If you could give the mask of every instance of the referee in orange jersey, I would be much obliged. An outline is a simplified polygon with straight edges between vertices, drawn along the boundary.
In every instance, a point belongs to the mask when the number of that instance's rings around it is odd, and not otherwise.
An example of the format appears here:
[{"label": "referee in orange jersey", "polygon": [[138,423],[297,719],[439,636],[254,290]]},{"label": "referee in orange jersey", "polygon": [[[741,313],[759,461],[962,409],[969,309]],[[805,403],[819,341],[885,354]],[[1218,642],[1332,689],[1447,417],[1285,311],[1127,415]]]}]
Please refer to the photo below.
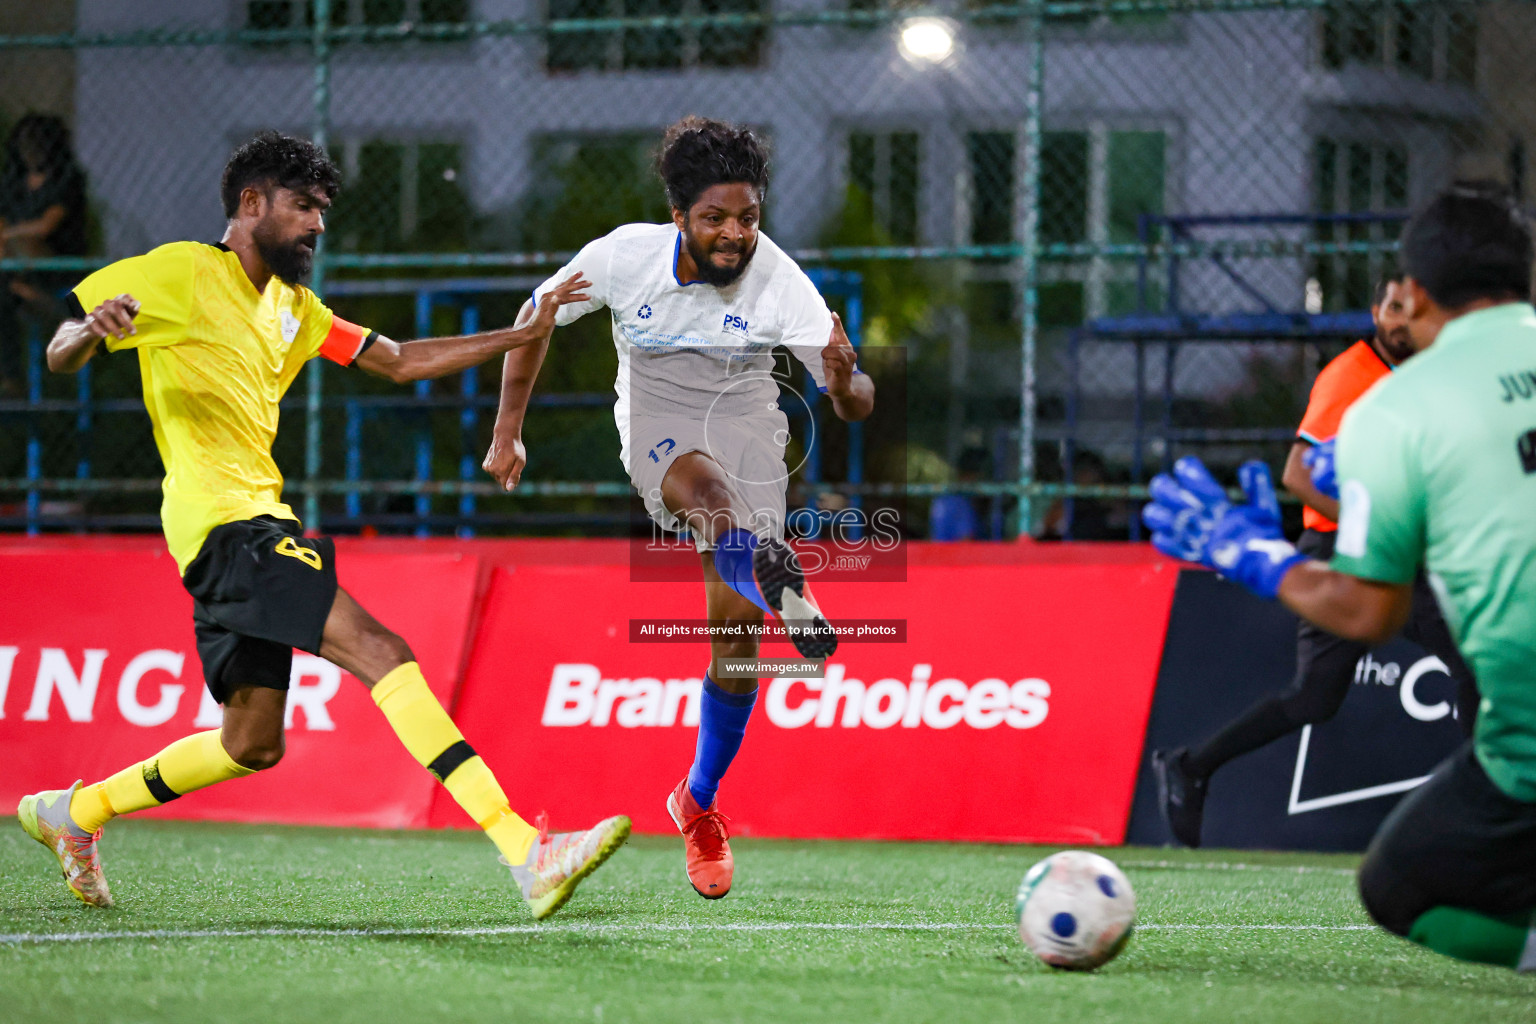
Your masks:
[{"label": "referee in orange jersey", "polygon": [[[1301,619],[1298,627],[1296,672],[1290,687],[1275,696],[1265,698],[1197,747],[1155,751],[1153,757],[1162,812],[1176,840],[1189,847],[1200,846],[1204,802],[1210,776],[1229,760],[1260,748],[1304,726],[1324,722],[1337,713],[1351,687],[1357,663],[1369,651],[1365,644],[1336,637]],[[1297,550],[1325,562],[1332,557],[1340,502],[1318,490],[1303,459],[1309,448],[1333,439],[1348,408],[1382,378],[1414,354],[1399,291],[1400,277],[1384,278],[1377,286],[1371,313],[1377,331],[1372,339],[1358,341],[1325,366],[1316,379],[1281,482],[1304,503],[1304,527]],[[1478,703],[1474,677],[1459,653],[1423,574],[1416,582],[1413,612],[1403,634],[1445,662],[1457,684],[1458,723],[1470,737]]]}]

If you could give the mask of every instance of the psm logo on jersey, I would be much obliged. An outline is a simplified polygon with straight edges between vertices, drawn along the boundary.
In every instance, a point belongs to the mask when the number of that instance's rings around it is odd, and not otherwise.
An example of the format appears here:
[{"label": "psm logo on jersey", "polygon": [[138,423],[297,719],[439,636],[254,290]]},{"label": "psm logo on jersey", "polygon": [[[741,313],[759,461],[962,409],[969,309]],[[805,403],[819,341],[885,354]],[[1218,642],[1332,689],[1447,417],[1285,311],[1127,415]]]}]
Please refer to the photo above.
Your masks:
[{"label": "psm logo on jersey", "polygon": [[750,325],[748,321],[738,316],[727,314],[724,319],[722,329],[727,332],[739,334],[744,337],[748,335]]},{"label": "psm logo on jersey", "polygon": [[280,314],[281,333],[284,344],[291,344],[296,336],[300,326],[300,322],[290,311],[285,309]]},{"label": "psm logo on jersey", "polygon": [[652,316],[653,310],[648,304],[643,304],[639,309],[637,315],[642,319],[648,319]]}]

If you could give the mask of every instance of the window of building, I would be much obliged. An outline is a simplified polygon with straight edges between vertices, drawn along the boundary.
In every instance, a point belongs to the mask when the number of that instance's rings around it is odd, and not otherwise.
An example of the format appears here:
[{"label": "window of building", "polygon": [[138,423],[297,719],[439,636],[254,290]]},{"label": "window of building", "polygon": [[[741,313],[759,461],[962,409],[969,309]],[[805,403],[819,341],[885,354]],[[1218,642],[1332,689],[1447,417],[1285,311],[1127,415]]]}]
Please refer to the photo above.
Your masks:
[{"label": "window of building", "polygon": [[1477,57],[1477,9],[1433,7],[1422,4],[1348,4],[1330,7],[1321,13],[1321,57],[1324,67],[1337,70],[1354,64],[1377,67],[1425,79],[1469,86],[1475,84]]},{"label": "window of building", "polygon": [[[1097,123],[1082,131],[1049,131],[1042,134],[1040,240],[1043,245],[1136,242],[1138,217],[1165,211],[1167,138],[1162,131],[1115,130]],[[1088,318],[1127,312],[1135,309],[1135,262],[1085,256],[1079,259],[1044,261],[1040,267],[1039,317],[1045,326],[1075,325]],[[975,245],[1011,242],[1016,238],[1015,189],[1016,136],[1010,132],[975,132],[968,135],[970,237]]]},{"label": "window of building", "polygon": [[[1406,147],[1387,143],[1318,139],[1314,148],[1314,205],[1319,213],[1376,213],[1404,211],[1410,203],[1410,166]],[[1370,305],[1376,279],[1396,266],[1393,254],[1382,251],[1315,257],[1312,276],[1321,289],[1323,310],[1365,309]],[[1332,242],[1372,242],[1382,246],[1396,238],[1401,228],[1401,220],[1319,225],[1315,237]]]},{"label": "window of building", "polygon": [[573,250],[611,231],[618,224],[638,222],[658,223],[670,220],[669,207],[653,166],[660,133],[568,134],[536,135],[531,145],[530,187],[519,200],[514,224],[515,244],[524,248],[557,251]]},{"label": "window of building", "polygon": [[919,177],[919,135],[915,132],[891,132],[887,133],[852,133],[848,136],[849,180],[869,201],[875,223],[890,242],[897,244],[914,244],[918,241]]},{"label": "window of building", "polygon": [[[362,26],[381,27],[405,23],[431,25],[463,25],[471,19],[470,0],[330,0],[330,21],[332,27]],[[248,0],[244,5],[244,28],[252,30],[277,30],[313,27],[315,22],[315,0]],[[286,46],[294,44],[280,43],[271,45]],[[426,36],[422,42],[435,41]]]},{"label": "window of building", "polygon": [[968,198],[971,243],[978,245],[994,245],[1011,243],[1015,238],[1015,145],[1013,132],[986,131],[968,133],[966,139],[969,189]]},{"label": "window of building", "polygon": [[[762,26],[680,26],[618,30],[602,29],[548,32],[546,46],[546,63],[549,71],[673,70],[691,68],[750,67],[760,65],[767,34]],[[765,0],[548,0],[548,20],[654,17],[694,17],[718,14],[746,14],[765,12]]]},{"label": "window of building", "polygon": [[457,141],[407,141],[375,138],[371,139],[344,139],[332,145],[332,152],[342,166],[346,183],[328,217],[328,236],[341,250],[358,252],[461,250],[470,245],[471,209],[464,187],[464,147]]}]

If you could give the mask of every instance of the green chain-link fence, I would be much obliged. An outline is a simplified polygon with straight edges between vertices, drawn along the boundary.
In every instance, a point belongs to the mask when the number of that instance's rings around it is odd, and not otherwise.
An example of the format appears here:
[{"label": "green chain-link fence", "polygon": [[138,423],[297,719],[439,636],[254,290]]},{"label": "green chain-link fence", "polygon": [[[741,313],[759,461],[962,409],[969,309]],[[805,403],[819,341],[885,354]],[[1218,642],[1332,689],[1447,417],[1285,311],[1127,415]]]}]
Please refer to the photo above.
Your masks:
[{"label": "green chain-link fence", "polygon": [[[205,3],[76,1],[72,30],[0,37],[0,119],[7,134],[0,337],[0,524],[14,528],[153,528],[160,472],[131,357],[97,360],[88,380],[40,374],[27,342],[50,333],[59,292],[99,263],[179,238],[216,240],[222,231],[216,181],[231,148],[267,125],[323,140],[346,174],[317,266],[316,286],[342,315],[400,338],[508,323],[530,288],[584,242],[628,221],[667,217],[651,154],[664,126],[690,112],[748,123],[770,138],[775,155],[765,230],[806,266],[828,270],[834,304],[858,318],[865,361],[879,371],[881,348],[901,351],[904,374],[877,375],[882,410],[863,433],[863,477],[844,491],[906,489],[921,509],[914,531],[1128,537],[1132,503],[1148,475],[1187,450],[1227,465],[1251,454],[1282,457],[1318,364],[1367,329],[1372,281],[1389,266],[1403,212],[1458,176],[1497,177],[1527,195],[1526,148],[1536,131],[1536,5],[1526,2],[1138,2],[916,5],[878,0],[547,0],[256,0]],[[495,368],[406,391],[316,363],[288,396],[276,454],[298,508],[328,528],[624,530],[627,493],[611,413],[614,364],[606,321],[592,316],[556,336],[525,431],[531,459],[522,490],[505,497],[477,469],[494,416]],[[71,208],[70,236],[23,237],[40,174]],[[63,83],[36,125],[38,82]],[[28,132],[45,137],[46,159],[23,153]]]}]

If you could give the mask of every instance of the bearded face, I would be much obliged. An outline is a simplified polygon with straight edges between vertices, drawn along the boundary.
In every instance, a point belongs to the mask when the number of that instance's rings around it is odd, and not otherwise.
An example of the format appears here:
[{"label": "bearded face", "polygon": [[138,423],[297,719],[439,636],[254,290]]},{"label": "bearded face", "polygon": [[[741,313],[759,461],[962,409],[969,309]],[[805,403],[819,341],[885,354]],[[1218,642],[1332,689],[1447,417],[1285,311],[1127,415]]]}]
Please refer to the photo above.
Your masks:
[{"label": "bearded face", "polygon": [[1376,327],[1376,338],[1382,350],[1394,365],[1402,364],[1417,351],[1409,332],[1409,319],[1404,305],[1403,282],[1397,281],[1388,284],[1381,301],[1372,311]]},{"label": "bearded face", "polygon": [[725,183],[712,186],[701,193],[687,211],[674,209],[674,219],[681,231],[689,256],[696,267],[699,280],[717,287],[724,287],[737,281],[748,267],[756,251],[761,215],[760,196],[756,186],[744,183]]},{"label": "bearded face", "polygon": [[685,227],[684,236],[689,253],[697,268],[700,279],[706,283],[718,287],[730,285],[744,273],[755,254],[756,244],[755,234],[750,243],[741,239],[727,239],[716,236],[712,238],[701,238]]},{"label": "bearded face", "polygon": [[251,236],[258,253],[275,276],[292,285],[304,284],[310,274],[319,237],[325,231],[323,214],[330,201],[321,195],[275,186],[269,190],[262,215],[252,229]]},{"label": "bearded face", "polygon": [[269,214],[252,230],[252,238],[259,254],[275,276],[292,285],[299,285],[307,281],[312,269],[315,250],[318,243],[318,233],[307,230],[286,228],[279,217]]}]

